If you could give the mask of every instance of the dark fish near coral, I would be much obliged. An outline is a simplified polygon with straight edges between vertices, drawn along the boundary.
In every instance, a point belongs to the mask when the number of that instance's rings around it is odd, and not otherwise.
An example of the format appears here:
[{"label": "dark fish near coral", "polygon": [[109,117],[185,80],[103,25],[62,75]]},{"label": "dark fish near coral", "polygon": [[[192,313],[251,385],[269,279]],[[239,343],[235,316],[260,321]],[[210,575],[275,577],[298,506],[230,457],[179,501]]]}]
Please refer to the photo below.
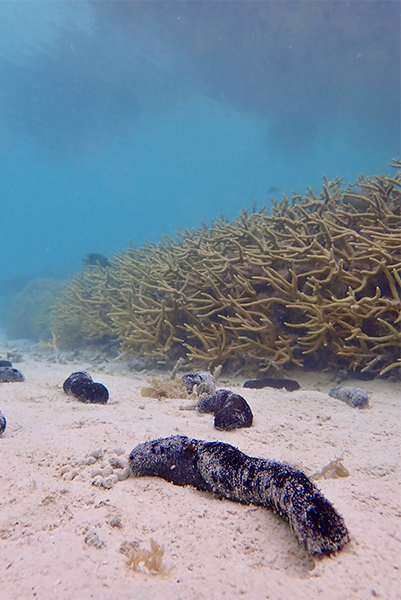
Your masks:
[{"label": "dark fish near coral", "polygon": [[251,409],[245,399],[241,396],[226,389],[220,389],[200,400],[197,406],[198,411],[204,413],[213,413],[215,417],[214,422],[214,426],[219,430],[224,430],[228,431],[239,428],[250,427],[253,421],[253,415]]},{"label": "dark fish near coral", "polygon": [[336,399],[338,399],[346,403],[355,408],[367,408],[369,404],[369,400],[368,395],[365,391],[360,388],[354,387],[335,387],[329,391],[328,395]]},{"label": "dark fish near coral", "polygon": [[89,403],[106,404],[109,398],[109,393],[106,387],[100,383],[94,382],[91,376],[85,371],[72,373],[64,382],[62,387],[66,394],[73,396],[85,403]]},{"label": "dark fish near coral", "polygon": [[343,519],[331,504],[304,473],[286,464],[248,456],[231,445],[220,442],[208,442],[177,435],[142,443],[132,450],[129,457],[131,471],[134,476],[159,476],[179,486],[191,485],[200,490],[212,492],[222,497],[246,504],[253,504],[272,509],[275,513],[285,518],[299,543],[312,555],[322,555],[335,553],[351,540]]},{"label": "dark fish near coral", "polygon": [[298,382],[294,380],[282,378],[260,378],[262,379],[250,380],[246,381],[243,385],[243,387],[248,388],[260,389],[266,387],[271,387],[277,389],[285,388],[288,391],[294,391],[300,389],[300,386]]},{"label": "dark fish near coral", "polygon": [[276,186],[272,186],[267,190],[267,194],[274,194],[278,193],[281,189],[280,187]]},{"label": "dark fish near coral", "polygon": [[104,256],[100,254],[94,253],[88,253],[86,258],[82,260],[83,264],[86,266],[96,266],[98,265],[104,268],[105,268],[110,265],[110,260]]},{"label": "dark fish near coral", "polygon": [[21,382],[25,381],[25,377],[21,372],[14,368],[9,366],[0,366],[0,382]]},{"label": "dark fish near coral", "polygon": [[5,431],[6,427],[6,420],[4,416],[0,410],[0,434],[1,434]]}]

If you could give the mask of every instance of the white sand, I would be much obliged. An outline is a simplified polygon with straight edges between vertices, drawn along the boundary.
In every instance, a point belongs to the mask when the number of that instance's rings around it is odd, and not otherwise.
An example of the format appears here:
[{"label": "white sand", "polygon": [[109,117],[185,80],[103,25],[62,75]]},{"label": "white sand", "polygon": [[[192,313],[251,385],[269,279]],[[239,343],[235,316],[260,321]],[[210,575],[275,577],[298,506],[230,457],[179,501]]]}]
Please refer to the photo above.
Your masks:
[{"label": "white sand", "polygon": [[[212,416],[179,409],[189,401],[177,399],[160,400],[141,397],[140,390],[149,383],[152,375],[123,372],[99,373],[89,364],[61,365],[30,360],[16,365],[26,376],[26,382],[0,384],[0,409],[7,418],[7,429],[0,439],[0,596],[2,600],[47,599],[101,600],[146,599],[304,599],[380,598],[390,600],[401,598],[400,585],[401,554],[399,476],[399,445],[400,387],[385,381],[341,383],[361,386],[370,393],[371,407],[360,411],[326,395],[332,384],[327,375],[294,373],[303,389],[292,393],[281,390],[240,390],[241,381],[229,382],[230,388],[245,395],[255,415],[253,428],[227,432],[214,430]],[[216,439],[233,444],[246,453],[290,463],[310,475],[340,456],[350,474],[348,478],[322,479],[316,483],[344,518],[353,540],[336,556],[312,560],[296,541],[287,524],[266,509],[237,504],[188,487],[183,489],[158,478],[128,478],[108,490],[91,485],[91,468],[81,462],[91,450],[122,448],[127,453],[141,441],[177,434],[209,440]],[[110,400],[106,406],[84,404],[62,392],[62,382],[73,371],[85,369],[110,389]],[[142,548],[149,549],[151,538],[164,547],[163,563],[167,574],[136,572],[126,566],[127,559],[119,550],[123,541],[139,541]],[[67,464],[80,472],[72,481],[64,480],[59,471]],[[89,546],[84,537],[95,532],[103,547]]]}]

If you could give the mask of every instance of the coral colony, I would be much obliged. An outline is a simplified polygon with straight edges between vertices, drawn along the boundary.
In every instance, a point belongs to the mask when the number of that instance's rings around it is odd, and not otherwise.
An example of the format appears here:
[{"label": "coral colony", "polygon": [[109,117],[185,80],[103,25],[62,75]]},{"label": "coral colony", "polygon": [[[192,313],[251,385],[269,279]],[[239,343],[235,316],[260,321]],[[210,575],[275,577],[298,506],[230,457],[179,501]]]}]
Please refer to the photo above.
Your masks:
[{"label": "coral colony", "polygon": [[[163,236],[163,242],[122,251],[105,266],[98,263],[85,269],[66,285],[53,311],[53,331],[61,345],[101,342],[114,343],[122,352],[156,358],[172,363],[181,358],[193,366],[207,369],[220,364],[240,369],[245,362],[260,366],[269,361],[275,365],[321,366],[327,364],[373,375],[382,375],[400,366],[401,274],[400,222],[401,173],[399,169],[394,176],[360,177],[356,183],[346,186],[338,179],[332,182],[325,179],[319,196],[310,189],[305,197],[295,194],[291,201],[285,197],[273,207],[271,214],[264,208],[250,212],[245,210],[230,223],[224,216],[192,231],[180,231],[173,237]],[[401,160],[395,160],[391,166],[401,169]]]}]

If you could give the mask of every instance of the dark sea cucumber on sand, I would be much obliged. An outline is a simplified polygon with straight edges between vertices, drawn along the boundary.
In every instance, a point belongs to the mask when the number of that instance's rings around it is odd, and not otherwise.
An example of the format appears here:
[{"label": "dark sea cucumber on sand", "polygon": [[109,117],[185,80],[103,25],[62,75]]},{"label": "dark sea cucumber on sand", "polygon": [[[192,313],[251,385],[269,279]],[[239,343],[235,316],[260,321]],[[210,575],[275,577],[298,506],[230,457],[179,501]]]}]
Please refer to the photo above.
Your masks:
[{"label": "dark sea cucumber on sand", "polygon": [[7,423],[5,418],[1,411],[0,412],[0,434],[1,434],[5,431],[6,427],[6,423]]},{"label": "dark sea cucumber on sand", "polygon": [[0,383],[6,383],[21,382],[25,381],[25,377],[20,371],[15,368],[8,366],[0,367]]},{"label": "dark sea cucumber on sand", "polygon": [[0,359],[0,367],[12,367],[12,365],[11,361],[4,359]]},{"label": "dark sea cucumber on sand", "polygon": [[109,398],[109,393],[106,387],[102,384],[93,381],[91,375],[84,371],[80,371],[71,374],[63,383],[63,389],[66,394],[73,396],[85,403],[106,404]]},{"label": "dark sea cucumber on sand", "polygon": [[369,400],[367,392],[360,388],[354,387],[335,387],[330,390],[328,394],[329,396],[342,401],[348,404],[354,408],[367,408],[369,404]]},{"label": "dark sea cucumber on sand", "polygon": [[215,379],[211,373],[204,371],[200,371],[198,372],[192,373],[185,375],[181,378],[184,386],[188,393],[192,393],[195,389],[198,396],[202,394],[211,394],[215,392],[216,388],[216,383]]},{"label": "dark sea cucumber on sand", "polygon": [[304,473],[286,464],[248,456],[229,444],[218,442],[207,442],[178,435],[142,443],[132,450],[129,457],[131,471],[134,476],[157,476],[180,486],[190,485],[200,490],[212,492],[225,498],[247,504],[253,504],[270,508],[277,514],[285,518],[299,543],[305,548],[310,555],[322,555],[335,553],[350,541],[349,534],[343,519],[337,512],[332,505]]},{"label": "dark sea cucumber on sand", "polygon": [[265,387],[270,387],[276,389],[280,389],[284,388],[288,391],[294,391],[300,389],[300,386],[298,382],[294,380],[283,378],[260,378],[262,379],[250,380],[244,382],[243,387],[248,388],[261,389]]},{"label": "dark sea cucumber on sand", "polygon": [[215,417],[214,426],[219,430],[231,430],[239,428],[250,427],[253,421],[253,415],[250,407],[243,397],[226,389],[220,389],[215,392],[205,397],[198,402],[197,411],[204,413],[213,413]]}]

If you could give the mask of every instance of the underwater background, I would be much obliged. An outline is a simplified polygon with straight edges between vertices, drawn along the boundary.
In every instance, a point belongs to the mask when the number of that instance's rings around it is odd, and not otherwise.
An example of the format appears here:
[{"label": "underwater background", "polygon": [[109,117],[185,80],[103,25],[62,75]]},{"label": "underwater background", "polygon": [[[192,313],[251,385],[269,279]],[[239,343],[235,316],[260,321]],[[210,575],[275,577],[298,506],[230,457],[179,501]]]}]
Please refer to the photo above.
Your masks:
[{"label": "underwater background", "polygon": [[218,1],[42,1],[0,2],[0,164],[2,180],[0,234],[2,265],[0,275],[0,326],[11,298],[31,279],[42,277],[65,278],[82,268],[82,259],[91,251],[109,256],[132,244],[137,247],[147,240],[158,242],[162,234],[195,227],[223,213],[232,220],[244,206],[271,204],[271,198],[320,187],[323,173],[330,179],[343,175],[345,182],[354,181],[362,171],[368,176],[391,171],[387,163],[400,154],[400,5],[398,1]]}]

